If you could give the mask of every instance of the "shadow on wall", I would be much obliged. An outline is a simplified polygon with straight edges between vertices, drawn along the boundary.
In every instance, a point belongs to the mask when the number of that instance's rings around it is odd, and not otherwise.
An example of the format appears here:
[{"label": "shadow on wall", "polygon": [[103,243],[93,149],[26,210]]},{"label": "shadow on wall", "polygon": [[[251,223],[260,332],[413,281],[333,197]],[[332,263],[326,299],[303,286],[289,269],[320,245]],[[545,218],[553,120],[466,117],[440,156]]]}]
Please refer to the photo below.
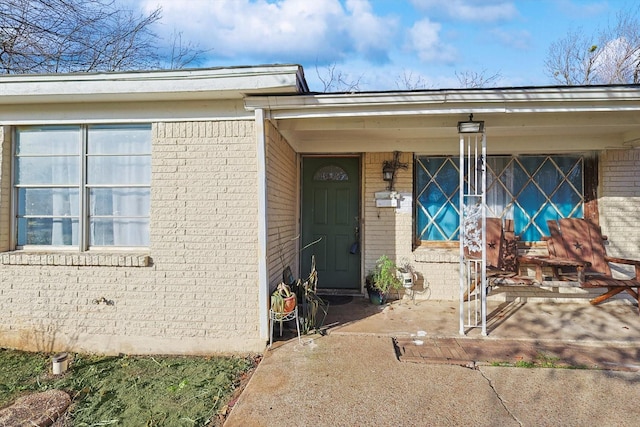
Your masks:
[{"label": "shadow on wall", "polygon": [[[48,313],[50,317],[28,322],[22,322],[18,319],[14,319],[14,324],[11,331],[5,331],[5,346],[21,350],[51,353],[75,349],[80,341],[80,337],[88,332],[91,317],[95,310],[89,310],[94,306],[105,307],[115,307],[115,302],[104,297],[90,301],[86,311],[78,318],[71,318],[66,313],[52,309]],[[102,330],[105,328],[97,328]]]}]

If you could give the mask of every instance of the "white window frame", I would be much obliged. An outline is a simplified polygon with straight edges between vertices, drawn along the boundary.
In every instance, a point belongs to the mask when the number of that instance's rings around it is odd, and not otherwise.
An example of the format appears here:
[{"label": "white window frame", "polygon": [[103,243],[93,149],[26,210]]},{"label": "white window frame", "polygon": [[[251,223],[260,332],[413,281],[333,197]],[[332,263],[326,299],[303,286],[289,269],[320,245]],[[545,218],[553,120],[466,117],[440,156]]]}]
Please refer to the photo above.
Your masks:
[{"label": "white window frame", "polygon": [[[52,124],[44,124],[42,125],[27,125],[13,127],[12,132],[11,155],[11,223],[10,246],[16,250],[33,251],[85,252],[96,251],[147,251],[150,246],[105,246],[89,245],[90,223],[89,206],[90,200],[89,193],[92,188],[144,188],[149,189],[149,198],[150,198],[151,176],[146,184],[117,184],[103,185],[87,183],[87,169],[90,156],[87,152],[89,129],[93,126],[104,126],[100,124],[62,124],[58,125]],[[78,245],[18,245],[18,193],[19,188],[35,187],[40,188],[47,188],[47,185],[24,185],[17,184],[16,168],[17,164],[17,157],[16,153],[18,133],[20,129],[44,127],[78,127],[80,135],[80,146],[78,151],[80,160],[78,185],[66,186],[79,189],[78,232]],[[149,136],[151,139],[152,123],[114,123],[106,126],[120,127],[148,127]],[[149,156],[149,168],[151,164],[151,146],[148,153],[140,154],[132,154],[128,156]],[[146,218],[150,224],[150,199],[149,201],[149,210],[146,215],[138,218]],[[61,187],[58,185],[49,185],[49,187]],[[150,239],[150,229],[146,238]]]}]

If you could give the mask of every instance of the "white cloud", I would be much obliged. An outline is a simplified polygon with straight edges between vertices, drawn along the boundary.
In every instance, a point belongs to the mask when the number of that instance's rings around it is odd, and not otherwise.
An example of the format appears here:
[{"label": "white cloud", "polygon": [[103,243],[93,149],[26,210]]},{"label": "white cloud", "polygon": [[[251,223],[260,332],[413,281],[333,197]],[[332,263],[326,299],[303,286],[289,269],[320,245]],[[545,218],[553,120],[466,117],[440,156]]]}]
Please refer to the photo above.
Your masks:
[{"label": "white cloud", "polygon": [[347,0],[344,8],[339,0],[310,1],[306,0],[192,0],[186,1],[164,0],[140,0],[145,10],[151,10],[160,5],[163,10],[162,26],[161,31],[168,36],[175,30],[182,32],[184,40],[196,42],[204,49],[211,49],[211,57],[228,60],[250,58],[270,62],[316,62],[322,64],[341,61],[351,56],[360,56],[374,62],[385,62],[388,57],[387,51],[393,46],[394,33],[398,31],[396,19],[377,16],[373,13],[368,0]]},{"label": "white cloud", "polygon": [[490,22],[510,19],[518,15],[517,9],[512,1],[498,0],[411,0],[415,7],[424,10],[438,10],[443,12],[452,18],[468,21]]},{"label": "white cloud", "polygon": [[354,43],[356,51],[361,52],[364,56],[376,59],[388,59],[387,51],[393,43],[391,43],[398,28],[398,23],[396,19],[379,17],[374,14],[368,0],[346,0],[346,7],[350,14],[348,29],[349,34]]},{"label": "white cloud", "polygon": [[624,38],[618,38],[608,42],[600,49],[595,58],[594,63],[594,75],[593,79],[595,83],[606,84],[623,84],[633,81],[633,75],[635,71],[635,66],[638,62],[639,56],[634,47]]},{"label": "white cloud", "polygon": [[415,51],[421,61],[427,62],[432,61],[442,63],[451,63],[457,58],[457,50],[452,46],[442,42],[440,36],[441,24],[430,21],[428,18],[426,18],[416,22],[408,31],[408,46],[410,50]]}]

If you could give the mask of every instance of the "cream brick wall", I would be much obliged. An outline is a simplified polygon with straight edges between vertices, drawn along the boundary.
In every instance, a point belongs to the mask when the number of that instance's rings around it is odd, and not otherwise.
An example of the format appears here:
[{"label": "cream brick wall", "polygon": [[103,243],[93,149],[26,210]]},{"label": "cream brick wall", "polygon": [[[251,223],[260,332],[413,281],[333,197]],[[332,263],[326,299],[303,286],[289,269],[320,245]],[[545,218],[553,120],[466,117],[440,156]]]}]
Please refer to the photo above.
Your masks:
[{"label": "cream brick wall", "polygon": [[[419,248],[412,252],[413,232],[413,212],[401,212],[393,208],[376,208],[374,195],[376,191],[387,191],[387,183],[382,180],[382,161],[393,159],[393,153],[388,153],[366,153],[364,160],[364,240],[363,247],[365,274],[373,268],[377,259],[385,254],[397,262],[409,261],[418,274],[418,279],[416,299],[456,300],[459,296],[458,255],[457,250]],[[413,153],[401,153],[400,161],[408,164],[408,169],[399,169],[396,175],[395,190],[400,193],[413,194]]]},{"label": "cream brick wall", "polygon": [[600,160],[600,179],[599,198],[598,202],[601,228],[604,234],[608,236],[607,254],[615,256],[640,259],[640,150],[635,148],[630,150],[608,150],[602,153]]},{"label": "cream brick wall", "polygon": [[[0,340],[0,346],[49,351],[68,350],[108,353],[155,353],[196,354],[223,351],[259,351],[265,347],[259,336],[257,245],[257,170],[255,126],[253,121],[157,123],[153,125],[150,261],[147,267],[146,257],[115,257],[73,256],[3,257],[0,266]],[[9,154],[6,142],[2,152],[2,201],[6,200],[7,187],[5,171]],[[2,231],[7,229],[6,211],[3,204]],[[42,265],[24,265],[24,261],[35,263]]]},{"label": "cream brick wall", "polygon": [[[390,259],[398,260],[411,255],[412,243],[411,237],[412,219],[411,213],[397,213],[395,208],[377,208],[375,204],[375,192],[387,191],[387,183],[382,180],[382,164],[384,160],[389,160],[393,159],[393,153],[366,153],[364,157],[364,180],[363,189],[364,193],[363,214],[364,219],[363,223],[364,235],[363,249],[365,273],[374,268],[376,260],[382,255],[387,255]],[[412,161],[409,153],[403,153],[399,161],[410,163],[409,169],[405,170],[401,169],[397,171],[395,188],[396,192],[412,192]]]},{"label": "cream brick wall", "polygon": [[270,287],[274,288],[282,279],[283,267],[291,266],[294,277],[298,277],[298,267],[297,251],[298,241],[296,237],[298,233],[297,222],[299,208],[298,187],[298,162],[296,153],[272,124],[267,121],[266,128],[266,138],[267,142],[266,157],[267,183],[267,204],[268,252],[267,261]]}]

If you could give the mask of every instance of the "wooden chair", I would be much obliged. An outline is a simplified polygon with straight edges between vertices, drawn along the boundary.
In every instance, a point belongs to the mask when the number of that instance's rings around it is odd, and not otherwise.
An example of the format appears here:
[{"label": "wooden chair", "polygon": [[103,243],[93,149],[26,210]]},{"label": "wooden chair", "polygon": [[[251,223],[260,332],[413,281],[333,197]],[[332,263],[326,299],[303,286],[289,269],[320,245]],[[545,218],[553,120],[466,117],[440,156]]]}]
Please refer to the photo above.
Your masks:
[{"label": "wooden chair", "polygon": [[501,218],[486,218],[487,242],[487,276],[491,285],[532,285],[536,283],[536,279],[528,276],[522,275],[519,268],[518,245],[518,238],[515,234],[513,220],[508,219],[504,220],[504,226]]},{"label": "wooden chair", "polygon": [[[562,257],[548,257],[518,256],[518,238],[514,231],[514,221],[509,219],[503,220],[499,218],[486,218],[486,235],[487,279],[490,286],[534,286],[549,285],[543,274],[543,269],[550,269],[553,274],[552,281],[558,281],[562,271],[569,269],[582,271],[585,265],[582,261],[578,261]],[[534,270],[534,275],[522,274],[522,265],[526,265]],[[470,252],[466,255],[473,258],[479,258],[481,254]],[[472,291],[476,286],[472,286]]]},{"label": "wooden chair", "polygon": [[[607,292],[590,300],[591,304],[598,304],[624,291],[630,294],[636,302],[640,302],[639,298],[640,282],[640,260],[632,260],[607,256],[604,244],[606,237],[602,236],[599,227],[587,220],[575,218],[565,218],[558,221],[548,221],[550,236],[547,240],[550,258],[555,259],[559,258],[580,261],[585,266],[572,271],[560,268],[558,272],[559,277],[575,274],[580,286],[584,288],[607,288]],[[629,279],[613,278],[609,263],[616,263],[634,266],[634,277]]]}]

